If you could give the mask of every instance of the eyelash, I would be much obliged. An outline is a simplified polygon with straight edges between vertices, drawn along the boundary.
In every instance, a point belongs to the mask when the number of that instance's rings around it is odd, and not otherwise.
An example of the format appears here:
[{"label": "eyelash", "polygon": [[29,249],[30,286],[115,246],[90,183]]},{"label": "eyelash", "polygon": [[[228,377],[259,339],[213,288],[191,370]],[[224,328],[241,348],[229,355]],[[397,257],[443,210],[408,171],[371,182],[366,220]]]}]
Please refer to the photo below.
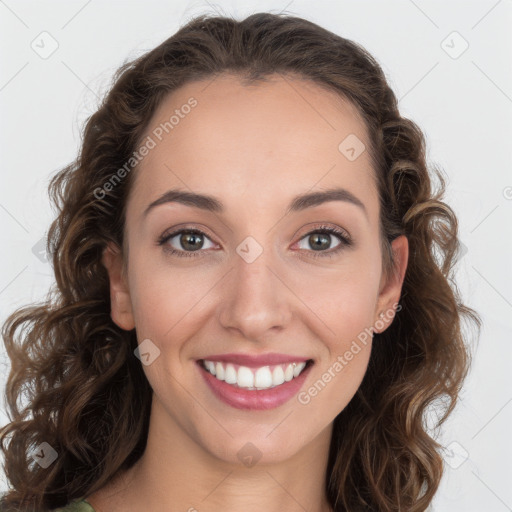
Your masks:
[{"label": "eyelash", "polygon": [[[300,240],[313,234],[321,233],[322,234],[331,234],[337,236],[340,241],[340,245],[333,250],[329,251],[306,251],[314,253],[311,255],[315,258],[330,258],[335,256],[342,250],[353,245],[353,241],[346,233],[346,232],[334,227],[322,225],[305,234]],[[163,246],[169,240],[179,234],[187,233],[201,235],[210,238],[205,233],[197,229],[191,228],[182,228],[182,229],[160,236],[157,242],[157,246]],[[204,250],[188,251],[178,250],[168,247],[164,248],[164,250],[171,255],[181,257],[199,257]]]}]

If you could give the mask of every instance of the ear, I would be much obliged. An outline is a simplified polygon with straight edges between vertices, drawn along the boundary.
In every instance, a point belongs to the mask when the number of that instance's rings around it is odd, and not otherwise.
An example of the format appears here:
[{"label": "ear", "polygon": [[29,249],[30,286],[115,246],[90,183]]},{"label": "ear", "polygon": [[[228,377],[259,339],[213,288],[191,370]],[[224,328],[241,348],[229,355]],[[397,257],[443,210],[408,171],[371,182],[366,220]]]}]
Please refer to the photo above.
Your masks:
[{"label": "ear", "polygon": [[108,271],[110,284],[111,314],[112,320],[120,327],[125,330],[132,330],[135,326],[128,285],[126,277],[123,273],[123,259],[119,247],[110,243],[103,251],[102,258],[102,263]]},{"label": "ear", "polygon": [[386,330],[392,322],[394,318],[396,306],[399,301],[404,278],[407,267],[409,251],[409,246],[407,237],[403,235],[394,239],[391,244],[395,265],[394,269],[389,276],[382,275],[380,285],[380,289],[375,311],[374,324],[374,332],[380,333]]}]

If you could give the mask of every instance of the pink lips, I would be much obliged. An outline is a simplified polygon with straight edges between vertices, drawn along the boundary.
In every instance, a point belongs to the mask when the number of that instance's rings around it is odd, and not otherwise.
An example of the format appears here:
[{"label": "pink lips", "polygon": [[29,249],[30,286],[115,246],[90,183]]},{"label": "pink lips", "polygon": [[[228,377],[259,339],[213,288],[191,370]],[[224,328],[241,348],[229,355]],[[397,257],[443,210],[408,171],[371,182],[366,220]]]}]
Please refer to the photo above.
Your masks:
[{"label": "pink lips", "polygon": [[252,367],[259,367],[269,365],[273,365],[307,361],[310,359],[304,357],[285,354],[272,353],[259,355],[255,355],[228,353],[229,354],[213,355],[204,357],[203,359],[216,362],[222,362],[231,363],[243,366]]},{"label": "pink lips", "polygon": [[[278,407],[289,400],[298,393],[308,375],[312,365],[307,365],[298,377],[273,388],[261,390],[250,390],[232,385],[218,379],[208,372],[203,366],[202,360],[197,360],[197,366],[206,383],[215,396],[225,403],[237,409],[266,410]],[[279,354],[268,354],[257,356],[253,356],[241,354],[225,354],[205,357],[204,359],[211,361],[231,363],[251,367],[256,367],[297,362],[309,361],[308,358]]]}]

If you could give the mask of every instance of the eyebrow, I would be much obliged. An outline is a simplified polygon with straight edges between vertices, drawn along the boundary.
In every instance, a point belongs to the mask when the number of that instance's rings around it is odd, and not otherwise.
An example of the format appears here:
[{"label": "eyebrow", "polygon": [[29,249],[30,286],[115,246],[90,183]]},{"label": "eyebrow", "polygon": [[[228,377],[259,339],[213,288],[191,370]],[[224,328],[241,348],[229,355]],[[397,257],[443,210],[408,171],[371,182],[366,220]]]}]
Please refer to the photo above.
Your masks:
[{"label": "eyebrow", "polygon": [[[341,201],[350,203],[359,207],[368,218],[368,213],[362,201],[349,191],[343,188],[332,188],[327,190],[301,194],[292,199],[286,211],[286,214],[300,211],[317,206],[330,201]],[[212,196],[175,189],[166,192],[150,204],[148,205],[143,214],[144,218],[154,208],[159,205],[171,202],[179,203],[188,206],[215,213],[223,213],[225,210],[223,203],[218,199]]]}]

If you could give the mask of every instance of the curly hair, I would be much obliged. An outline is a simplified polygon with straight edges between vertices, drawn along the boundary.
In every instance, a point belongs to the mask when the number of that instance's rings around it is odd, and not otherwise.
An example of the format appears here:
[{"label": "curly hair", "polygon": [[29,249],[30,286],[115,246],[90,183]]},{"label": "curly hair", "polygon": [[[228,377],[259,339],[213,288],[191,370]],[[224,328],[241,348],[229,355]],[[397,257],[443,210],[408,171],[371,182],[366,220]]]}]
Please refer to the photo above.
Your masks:
[{"label": "curly hair", "polygon": [[[427,166],[424,134],[414,122],[400,115],[397,100],[376,60],[361,46],[301,18],[283,14],[258,13],[241,20],[203,14],[191,20],[163,43],[118,68],[98,110],[86,120],[78,158],[51,177],[49,195],[58,213],[50,227],[46,246],[57,280],[43,302],[21,307],[8,317],[1,332],[11,364],[5,394],[10,422],[0,430],[5,473],[11,486],[0,502],[3,511],[46,511],[99,490],[121,472],[131,467],[143,454],[147,440],[152,390],[134,351],[137,346],[136,330],[124,331],[110,317],[109,276],[101,261],[103,249],[111,242],[122,248],[127,199],[135,172],[129,173],[100,200],[96,191],[109,181],[138,148],[151,117],[166,95],[187,83],[231,73],[249,83],[276,73],[311,80],[355,104],[370,133],[370,153],[379,189],[381,238],[384,272],[396,269],[390,241],[403,234],[409,241],[409,258],[400,300],[401,309],[387,330],[375,334],[367,371],[356,395],[334,421],[325,490],[334,511],[424,511],[434,497],[443,474],[442,446],[429,433],[426,419],[431,407],[442,405],[435,427],[439,428],[454,408],[472,357],[462,325],[464,319],[481,329],[480,315],[462,302],[452,273],[460,252],[456,214],[442,199],[446,185],[441,171]],[[47,469],[39,467],[29,453],[45,441],[59,454]],[[440,182],[436,190],[433,185],[434,172]]]}]

